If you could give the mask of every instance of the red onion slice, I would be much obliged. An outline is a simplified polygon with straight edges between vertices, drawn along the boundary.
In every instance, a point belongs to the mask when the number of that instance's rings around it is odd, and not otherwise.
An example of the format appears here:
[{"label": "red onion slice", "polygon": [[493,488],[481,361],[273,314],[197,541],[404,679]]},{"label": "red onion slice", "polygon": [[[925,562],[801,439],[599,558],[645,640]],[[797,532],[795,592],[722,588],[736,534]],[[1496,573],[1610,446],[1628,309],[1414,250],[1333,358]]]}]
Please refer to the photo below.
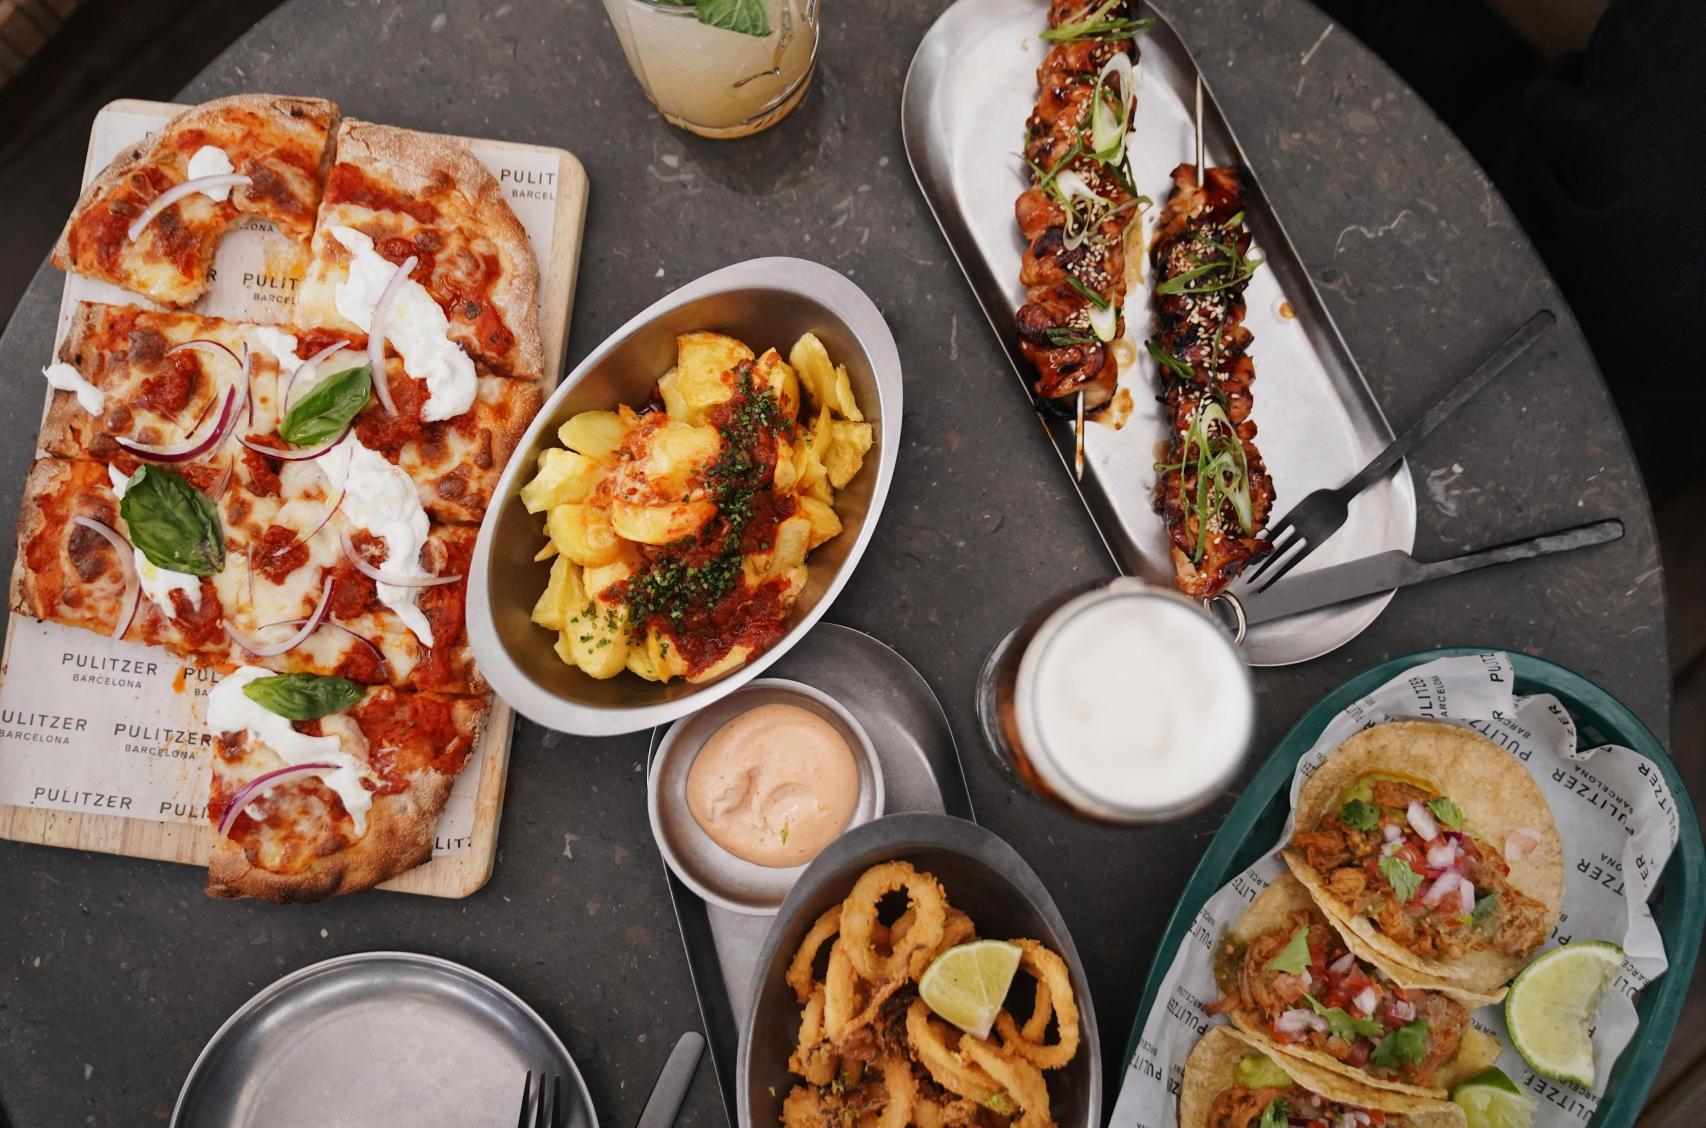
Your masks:
[{"label": "red onion slice", "polygon": [[1433,816],[1419,800],[1411,800],[1407,808],[1406,817],[1409,824],[1424,841],[1432,840],[1438,833],[1438,825]]},{"label": "red onion slice", "polygon": [[1429,907],[1437,906],[1444,898],[1463,884],[1462,876],[1454,871],[1447,871],[1422,892],[1421,899],[1422,904]]},{"label": "red onion slice", "polygon": [[385,317],[396,294],[410,275],[419,260],[416,256],[410,256],[395,271],[375,304],[369,330],[368,355],[372,384],[379,401],[389,414],[396,415],[396,409],[390,393],[385,365]]},{"label": "red onion slice", "polygon": [[1438,869],[1444,869],[1453,865],[1457,860],[1459,852],[1455,844],[1449,841],[1445,841],[1428,847],[1426,853],[1426,861],[1429,866]]},{"label": "red onion slice", "polygon": [[102,523],[78,514],[72,517],[72,524],[91,530],[104,538],[115,549],[125,581],[125,594],[115,628],[108,636],[114,639],[122,639],[134,619],[140,600],[140,582],[134,566],[132,547],[117,531]]},{"label": "red onion slice", "polygon": [[[319,628],[330,628],[343,632],[364,645],[382,666],[388,666],[388,661],[380,648],[365,636],[327,617],[319,624]],[[258,629],[265,630],[278,626],[299,626],[309,621],[305,619],[280,620],[263,626]]]},{"label": "red onion slice", "polygon": [[264,773],[252,780],[237,791],[228,804],[218,826],[218,834],[225,837],[238,817],[249,804],[259,799],[288,777],[305,773],[336,769],[338,765],[327,762],[316,762],[289,766]]},{"label": "red onion slice", "polygon": [[1541,842],[1539,831],[1529,827],[1519,827],[1507,833],[1502,851],[1507,862],[1514,862],[1530,854]]},{"label": "red onion slice", "polygon": [[235,457],[228,459],[225,467],[221,474],[216,480],[212,488],[208,491],[208,495],[211,499],[216,501],[222,497],[232,478],[234,469]]},{"label": "red onion slice", "polygon": [[207,353],[211,355],[223,355],[235,364],[240,362],[238,355],[227,346],[220,342],[210,339],[192,339],[174,346],[166,351],[165,355],[172,355],[181,351],[195,351]]},{"label": "red onion slice", "polygon": [[225,619],[220,622],[226,634],[245,651],[258,657],[268,657],[282,654],[298,646],[314,633],[326,613],[333,587],[333,578],[328,575],[325,580],[320,598],[314,610],[299,630],[282,643],[272,644],[262,644],[239,633]]},{"label": "red onion slice", "polygon": [[1332,963],[1328,969],[1332,975],[1341,977],[1347,975],[1355,965],[1356,958],[1354,953],[1348,951]]},{"label": "red onion slice", "polygon": [[187,196],[203,191],[229,187],[249,186],[253,183],[252,178],[241,174],[223,174],[187,180],[163,192],[129,225],[127,239],[133,243],[152,221],[164,210]]},{"label": "red onion slice", "polygon": [[339,444],[350,432],[354,425],[353,419],[331,440],[310,448],[277,448],[253,442],[242,436],[238,436],[238,443],[269,458],[287,462],[312,460],[321,457]]},{"label": "red onion slice", "polygon": [[[235,409],[240,411],[247,405],[249,424],[253,424],[253,401],[251,384],[252,378],[252,355],[246,341],[243,346],[239,379],[236,391],[240,397]],[[230,420],[219,439],[221,445],[227,440],[237,427],[236,410]]]},{"label": "red onion slice", "polygon": [[1475,904],[1476,896],[1476,889],[1473,883],[1467,878],[1462,878],[1457,888],[1458,896],[1459,911],[1464,915],[1472,914]]},{"label": "red onion slice", "polygon": [[1299,1037],[1312,1030],[1326,1031],[1329,1027],[1326,1020],[1311,1010],[1300,1008],[1295,1008],[1284,1012],[1274,1020],[1274,1026],[1277,1032],[1293,1037]]},{"label": "red onion slice", "polygon": [[1392,998],[1389,1002],[1387,1008],[1388,1014],[1394,1019],[1401,1022],[1408,1022],[1414,1019],[1417,1014],[1413,1003],[1405,999]]},{"label": "red onion slice", "polygon": [[405,576],[385,571],[366,562],[356,550],[350,538],[348,530],[340,530],[340,542],[346,556],[354,567],[364,575],[378,582],[400,587],[419,588],[435,586],[451,583],[464,578],[460,574],[448,576],[428,577]]},{"label": "red onion slice", "polygon": [[280,404],[279,411],[281,418],[288,410],[290,393],[296,381],[306,373],[314,371],[317,365],[337,352],[348,347],[348,341],[338,341],[318,352],[298,365],[288,377],[280,394]]},{"label": "red onion slice", "polygon": [[216,445],[230,423],[235,421],[237,388],[228,389],[220,411],[212,428],[199,438],[194,435],[175,444],[159,445],[137,443],[121,436],[114,436],[114,441],[126,450],[156,462],[175,463],[191,461]]}]

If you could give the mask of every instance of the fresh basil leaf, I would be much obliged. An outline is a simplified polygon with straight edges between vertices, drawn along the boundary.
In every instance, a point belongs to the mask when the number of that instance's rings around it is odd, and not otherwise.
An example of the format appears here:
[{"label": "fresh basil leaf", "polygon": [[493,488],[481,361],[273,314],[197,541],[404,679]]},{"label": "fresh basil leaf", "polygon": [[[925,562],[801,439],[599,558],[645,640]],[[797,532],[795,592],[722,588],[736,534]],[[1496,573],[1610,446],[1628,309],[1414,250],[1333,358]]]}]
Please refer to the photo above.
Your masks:
[{"label": "fresh basil leaf", "polygon": [[1267,970],[1297,975],[1310,964],[1310,953],[1308,945],[1308,925],[1303,925],[1296,930],[1283,950],[1267,964]]},{"label": "fresh basil leaf", "polygon": [[1425,805],[1434,815],[1438,822],[1450,829],[1460,829],[1463,824],[1463,814],[1455,802],[1447,796],[1440,796],[1427,801]]},{"label": "fresh basil leaf", "polygon": [[278,429],[279,436],[292,446],[305,447],[323,443],[338,436],[368,401],[372,384],[369,366],[364,365],[331,375],[319,383],[290,408]]},{"label": "fresh basil leaf", "polygon": [[153,465],[142,465],[130,481],[118,506],[133,545],[157,568],[200,576],[210,576],[222,571],[225,560],[224,536],[218,512],[212,500],[175,472]]},{"label": "fresh basil leaf", "polygon": [[1422,1019],[1415,1019],[1382,1038],[1375,1047],[1369,1059],[1375,1066],[1394,1070],[1403,1064],[1411,1064],[1421,1061],[1426,1054],[1429,1038],[1429,1023]]},{"label": "fresh basil leaf", "polygon": [[1470,917],[1470,923],[1472,927],[1480,926],[1497,905],[1498,901],[1498,895],[1496,891],[1486,893],[1476,899]]},{"label": "fresh basil leaf", "polygon": [[1272,1100],[1264,1109],[1256,1128],[1285,1128],[1289,1125],[1292,1110],[1289,1101],[1281,1097]]},{"label": "fresh basil leaf", "polygon": [[346,710],[361,701],[366,695],[365,687],[342,677],[297,673],[291,673],[257,678],[242,686],[245,695],[270,711],[293,721],[308,721]]},{"label": "fresh basil leaf", "polygon": [[1353,1042],[1359,1037],[1375,1038],[1382,1034],[1386,1028],[1381,1022],[1373,1018],[1355,1018],[1342,1008],[1324,1006],[1311,993],[1303,995],[1316,1013],[1327,1020],[1330,1034],[1348,1043]]},{"label": "fresh basil leaf", "polygon": [[1366,831],[1375,829],[1379,822],[1379,809],[1370,804],[1358,799],[1352,799],[1341,806],[1340,819],[1345,826],[1355,830]]},{"label": "fresh basil leaf", "polygon": [[696,18],[702,24],[761,38],[768,37],[772,32],[764,0],[697,0],[694,5]]},{"label": "fresh basil leaf", "polygon": [[1405,903],[1415,896],[1423,881],[1423,877],[1414,871],[1403,858],[1395,856],[1387,856],[1381,858],[1378,864],[1380,873],[1386,878],[1392,887],[1400,903]]}]

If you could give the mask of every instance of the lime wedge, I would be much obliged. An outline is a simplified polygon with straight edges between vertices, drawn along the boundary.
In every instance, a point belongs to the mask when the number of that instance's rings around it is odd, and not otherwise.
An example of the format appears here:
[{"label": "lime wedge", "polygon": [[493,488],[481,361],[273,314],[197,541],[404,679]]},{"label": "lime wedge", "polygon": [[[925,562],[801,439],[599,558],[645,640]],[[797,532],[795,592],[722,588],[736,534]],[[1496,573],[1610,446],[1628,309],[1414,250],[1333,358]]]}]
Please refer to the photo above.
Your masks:
[{"label": "lime wedge", "polygon": [[1452,1091],[1451,1099],[1461,1107],[1467,1120],[1467,1128],[1532,1128],[1535,1103],[1531,1097],[1518,1088],[1508,1076],[1495,1067],[1490,1067],[1465,1080]]},{"label": "lime wedge", "polygon": [[1592,1088],[1595,1072],[1589,1028],[1595,1017],[1602,994],[1621,968],[1624,953],[1620,947],[1604,941],[1576,941],[1547,952],[1532,961],[1514,980],[1505,1001],[1505,1018],[1514,1047],[1536,1074]]},{"label": "lime wedge", "polygon": [[919,981],[919,995],[934,1013],[955,1026],[979,1038],[986,1038],[1003,1003],[1020,962],[1022,951],[1017,945],[1005,941],[979,940],[950,948],[931,963]]}]

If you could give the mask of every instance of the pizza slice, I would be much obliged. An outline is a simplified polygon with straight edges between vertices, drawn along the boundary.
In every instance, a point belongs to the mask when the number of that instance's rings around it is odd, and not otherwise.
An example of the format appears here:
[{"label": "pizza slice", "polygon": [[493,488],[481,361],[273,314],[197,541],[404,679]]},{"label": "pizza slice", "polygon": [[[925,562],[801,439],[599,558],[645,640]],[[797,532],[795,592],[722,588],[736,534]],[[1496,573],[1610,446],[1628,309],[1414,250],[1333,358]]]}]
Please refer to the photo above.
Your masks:
[{"label": "pizza slice", "polygon": [[[525,231],[490,171],[460,143],[447,138],[346,119],[337,132],[337,158],[327,178],[306,275],[295,304],[295,324],[368,335],[375,319],[409,374],[428,384],[427,419],[447,418],[472,397],[475,367],[499,376],[538,382],[544,374],[544,358],[538,311],[539,268]],[[398,277],[398,267],[412,263],[407,278]]]},{"label": "pizza slice", "polygon": [[224,677],[208,696],[208,721],[214,740],[208,816],[216,831],[209,862],[208,894],[225,897],[252,896],[278,902],[312,901],[368,889],[429,859],[437,822],[447,803],[455,777],[465,767],[481,733],[488,707],[484,700],[359,685],[341,678],[281,674],[245,665]]},{"label": "pizza slice", "polygon": [[207,288],[208,271],[222,235],[242,215],[271,220],[288,238],[306,245],[312,235],[339,115],[336,105],[320,99],[250,94],[214,99],[178,114],[144,141],[122,153],[84,189],[51,256],[55,266],[123,286],[167,306],[191,306]]},{"label": "pizza slice", "polygon": [[430,524],[405,474],[352,439],[327,462],[337,480],[313,463],[285,464],[276,496],[260,496],[229,478],[214,496],[189,473],[130,459],[103,463],[49,458],[38,460],[26,482],[11,596],[12,608],[22,614],[159,646],[196,664],[224,668],[247,662],[285,672],[336,674],[361,682],[460,693],[486,693],[465,637],[465,578],[477,533],[473,527]]},{"label": "pizza slice", "polygon": [[[322,447],[348,423],[362,442],[407,472],[427,513],[436,521],[478,523],[503,467],[544,397],[537,385],[481,375],[471,407],[451,420],[424,420],[425,384],[404,374],[399,357],[386,358],[395,413],[386,410],[372,395],[356,401],[338,391],[369,363],[360,341],[325,329],[295,334],[278,327],[236,323],[192,313],[83,302],[76,310],[56,364],[45,371],[55,391],[39,438],[42,451],[64,458],[149,458],[147,448],[168,452],[173,465],[205,490],[229,469],[251,493],[274,495],[281,463]],[[226,396],[237,397],[221,430]],[[242,360],[246,348],[249,364],[245,398]]]}]

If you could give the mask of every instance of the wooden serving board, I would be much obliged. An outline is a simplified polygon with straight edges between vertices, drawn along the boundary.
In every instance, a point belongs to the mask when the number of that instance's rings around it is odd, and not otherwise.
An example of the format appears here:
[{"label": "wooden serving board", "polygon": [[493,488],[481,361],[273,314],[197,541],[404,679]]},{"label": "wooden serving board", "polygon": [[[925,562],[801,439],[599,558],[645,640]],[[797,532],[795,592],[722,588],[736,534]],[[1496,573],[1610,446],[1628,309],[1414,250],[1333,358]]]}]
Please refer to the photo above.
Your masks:
[{"label": "wooden serving board", "polygon": [[[578,159],[562,149],[458,137],[490,166],[511,152],[531,170],[493,169],[512,201],[525,196],[536,210],[554,192],[549,215],[537,210],[534,219],[549,222],[550,252],[541,258],[541,327],[546,359],[545,387],[554,387],[560,377],[576,279],[588,194],[588,180]],[[214,833],[204,818],[180,821],[0,802],[0,838],[205,866]],[[486,729],[468,771],[476,774],[472,831],[468,847],[437,855],[428,862],[380,887],[386,889],[451,898],[463,897],[481,888],[492,874],[513,726],[512,710],[494,697]],[[88,183],[110,159],[113,124],[123,115],[165,119],[186,106],[122,99],[103,108],[92,129],[83,182]],[[0,660],[0,686],[9,670],[20,630],[35,625],[28,617],[13,615]],[[71,294],[73,282],[87,290],[88,281],[68,277],[56,341],[63,332],[71,306],[92,296],[86,292]],[[188,707],[184,701],[162,701],[161,716],[168,722]],[[136,646],[134,652],[163,658],[162,666],[171,670],[183,665],[160,651]],[[24,754],[0,733],[0,756]],[[113,299],[148,306],[140,296],[114,290]],[[185,772],[206,770],[200,758],[186,758]],[[185,677],[180,672],[174,685],[181,693]]]}]

